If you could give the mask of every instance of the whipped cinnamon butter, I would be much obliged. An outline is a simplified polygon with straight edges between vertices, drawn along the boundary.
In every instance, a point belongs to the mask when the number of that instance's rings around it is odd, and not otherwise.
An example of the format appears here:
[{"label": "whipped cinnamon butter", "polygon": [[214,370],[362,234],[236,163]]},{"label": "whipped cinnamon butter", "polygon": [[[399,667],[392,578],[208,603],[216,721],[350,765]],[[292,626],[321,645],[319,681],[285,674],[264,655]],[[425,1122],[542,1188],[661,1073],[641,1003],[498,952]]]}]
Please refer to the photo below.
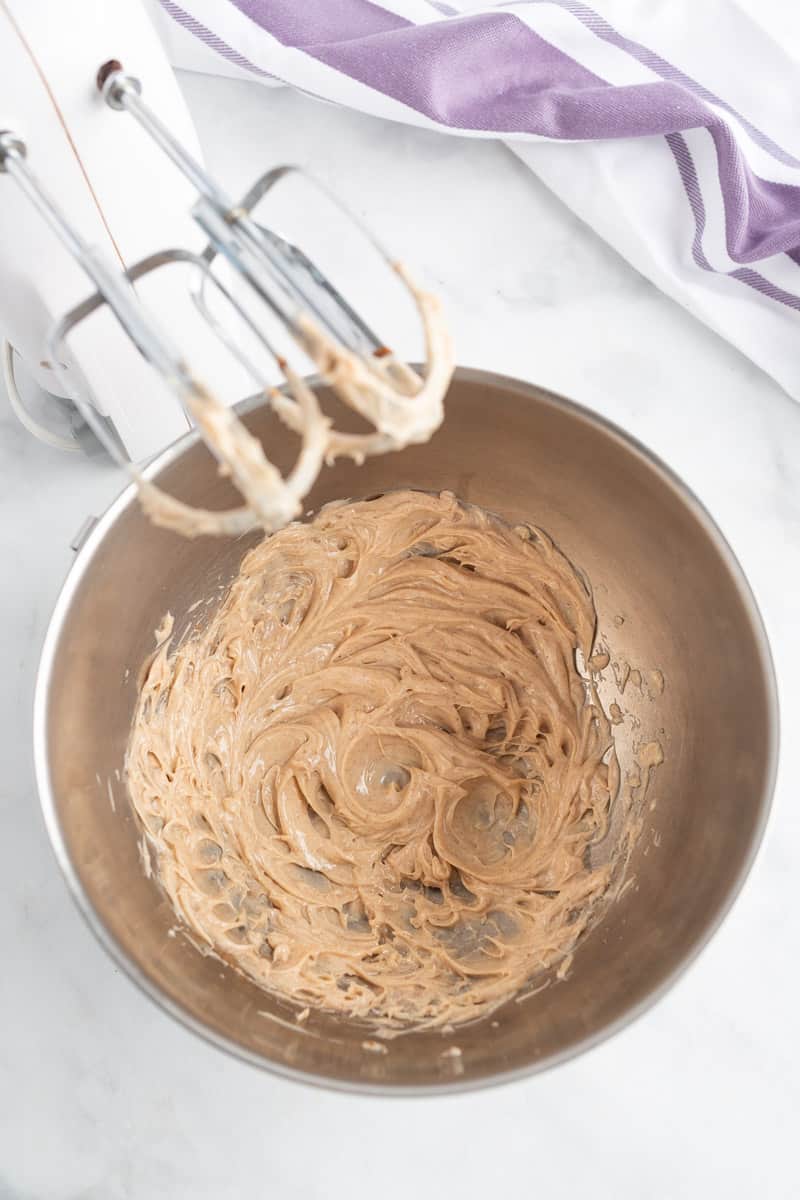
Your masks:
[{"label": "whipped cinnamon butter", "polygon": [[326,508],[310,523],[285,527],[250,551],[221,606],[206,628],[173,647],[167,630],[143,682],[127,755],[128,788],[155,855],[158,878],[191,935],[265,988],[306,1007],[358,1015],[384,1034],[413,1027],[459,1023],[487,1013],[548,968],[565,969],[577,942],[598,919],[621,880],[620,863],[630,845],[624,821],[611,821],[619,780],[611,723],[599,703],[588,665],[594,648],[596,615],[588,586],[544,531],[515,527],[454,498],[407,491]]}]

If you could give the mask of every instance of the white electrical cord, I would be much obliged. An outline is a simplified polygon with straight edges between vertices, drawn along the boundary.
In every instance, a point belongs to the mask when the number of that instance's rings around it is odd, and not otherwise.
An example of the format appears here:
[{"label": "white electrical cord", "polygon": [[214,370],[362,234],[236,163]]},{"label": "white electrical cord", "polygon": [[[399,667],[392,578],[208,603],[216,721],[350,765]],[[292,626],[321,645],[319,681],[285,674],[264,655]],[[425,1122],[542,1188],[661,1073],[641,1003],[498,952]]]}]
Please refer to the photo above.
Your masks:
[{"label": "white electrical cord", "polygon": [[76,438],[62,436],[51,431],[33,418],[24,405],[17,384],[14,363],[15,350],[9,341],[3,339],[0,354],[2,365],[2,373],[11,409],[25,429],[41,442],[56,449],[75,452],[81,448]]}]

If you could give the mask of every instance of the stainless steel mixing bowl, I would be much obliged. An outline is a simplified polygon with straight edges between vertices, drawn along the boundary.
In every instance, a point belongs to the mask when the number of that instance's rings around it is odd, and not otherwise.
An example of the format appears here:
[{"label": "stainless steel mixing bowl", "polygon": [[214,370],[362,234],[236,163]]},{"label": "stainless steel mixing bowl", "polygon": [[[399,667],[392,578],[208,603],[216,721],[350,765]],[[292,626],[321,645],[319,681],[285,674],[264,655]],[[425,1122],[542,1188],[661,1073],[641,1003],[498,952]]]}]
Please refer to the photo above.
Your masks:
[{"label": "stainless steel mixing bowl", "polygon": [[[231,579],[251,541],[185,540],[150,526],[129,487],[107,511],[78,555],[55,609],[41,660],[35,707],[36,770],[45,818],[60,865],[90,925],[117,962],[165,1009],[219,1046],[288,1076],[347,1088],[420,1092],[466,1088],[554,1065],[618,1029],[660,996],[716,929],[749,868],[767,816],[776,761],[777,711],[773,672],[764,631],[749,588],[729,548],[704,509],[668,469],[624,434],[588,411],[532,386],[474,371],[460,370],[452,386],[445,425],[429,444],[355,466],[344,462],[323,473],[308,505],[400,487],[449,490],[512,519],[533,521],[547,529],[594,584],[600,631],[607,634],[616,660],[644,669],[643,688],[628,685],[622,703],[661,739],[667,759],[655,774],[645,824],[632,865],[635,882],[579,947],[569,977],[456,1033],[429,1032],[404,1035],[376,1054],[363,1027],[316,1013],[297,1026],[293,1012],[179,936],[168,936],[175,916],[156,885],[142,870],[137,826],[116,773],[121,770],[141,665],[152,651],[154,630],[166,610],[183,615],[195,599]],[[195,504],[221,508],[236,499],[203,446],[191,435],[160,456],[150,474],[172,493]],[[290,462],[294,443],[263,406],[252,409],[247,420],[282,467]],[[666,689],[647,698],[647,670],[662,670]],[[617,730],[623,756],[635,733],[630,719]]]}]

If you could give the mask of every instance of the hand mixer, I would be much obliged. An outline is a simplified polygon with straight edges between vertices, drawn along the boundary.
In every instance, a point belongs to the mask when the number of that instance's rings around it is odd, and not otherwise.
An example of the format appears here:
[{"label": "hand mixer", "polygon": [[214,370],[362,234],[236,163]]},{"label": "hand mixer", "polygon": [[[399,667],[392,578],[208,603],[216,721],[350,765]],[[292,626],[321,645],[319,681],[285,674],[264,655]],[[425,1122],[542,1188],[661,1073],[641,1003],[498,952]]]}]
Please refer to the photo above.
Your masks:
[{"label": "hand mixer", "polygon": [[[84,238],[31,166],[34,150],[16,129],[0,130],[0,166],[43,217],[97,290],[55,323],[47,338],[48,360],[98,438],[119,463],[129,464],[124,444],[92,400],[91,387],[70,354],[70,340],[81,324],[104,307],[110,310],[138,351],[168,385],[245,497],[245,506],[223,514],[190,509],[140,479],[142,500],[156,521],[187,533],[236,533],[258,521],[269,531],[293,519],[323,463],[345,453],[357,459],[427,439],[442,419],[442,400],[452,373],[452,354],[435,299],[417,290],[399,264],[393,263],[370,234],[364,236],[410,289],[424,324],[428,365],[424,379],[397,358],[301,248],[255,220],[252,210],[277,184],[300,169],[282,166],[267,172],[239,203],[233,201],[145,101],[141,83],[112,58],[100,64],[96,78],[99,103],[133,118],[180,171],[197,195],[190,214],[208,242],[202,254],[185,248],[153,252],[125,270]],[[284,479],[231,410],[218,401],[165,327],[142,300],[138,288],[147,277],[176,264],[189,268],[193,276],[190,293],[194,308],[257,389],[269,395],[280,418],[301,437],[296,464]],[[288,361],[272,334],[276,321],[349,406],[372,424],[373,432],[358,434],[337,433],[321,410],[315,393]],[[280,367],[288,383],[288,394],[276,390],[251,350],[255,345]],[[235,328],[214,313],[220,302]],[[225,280],[214,268],[219,261],[229,265]],[[326,192],[343,213],[347,209]]]}]

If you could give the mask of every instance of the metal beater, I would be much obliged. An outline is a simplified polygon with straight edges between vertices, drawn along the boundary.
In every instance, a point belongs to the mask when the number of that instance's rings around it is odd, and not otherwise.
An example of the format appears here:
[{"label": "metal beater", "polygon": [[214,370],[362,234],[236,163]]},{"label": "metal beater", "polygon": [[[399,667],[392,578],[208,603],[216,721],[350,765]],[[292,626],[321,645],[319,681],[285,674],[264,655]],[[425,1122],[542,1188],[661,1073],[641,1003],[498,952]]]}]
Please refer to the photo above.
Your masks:
[{"label": "metal beater", "polygon": [[[142,84],[113,59],[99,68],[96,85],[108,108],[131,115],[190,182],[198,195],[190,214],[209,242],[201,255],[186,249],[168,249],[150,255],[124,271],[84,240],[31,168],[25,140],[12,130],[0,131],[0,171],[10,176],[35,206],[95,286],[97,290],[59,320],[49,335],[48,350],[55,365],[69,360],[68,338],[79,324],[106,304],[146,361],[159,371],[188,414],[202,384],[179,348],[137,295],[134,285],[169,264],[181,263],[197,269],[191,296],[199,314],[261,390],[269,390],[270,381],[236,334],[212,312],[214,295],[221,298],[271,360],[285,370],[285,361],[262,322],[211,266],[222,259],[300,347],[308,348],[307,321],[338,345],[357,356],[376,377],[392,380],[406,400],[413,396],[415,375],[399,361],[301,248],[254,220],[252,208],[280,181],[296,171],[324,192],[328,199],[353,221],[388,265],[394,267],[385,251],[336,197],[298,167],[280,166],[264,174],[241,200],[235,203],[183,146],[142,98]],[[126,455],[115,433],[76,383],[74,369],[69,378],[70,390],[83,417],[115,460],[126,465]]]}]

